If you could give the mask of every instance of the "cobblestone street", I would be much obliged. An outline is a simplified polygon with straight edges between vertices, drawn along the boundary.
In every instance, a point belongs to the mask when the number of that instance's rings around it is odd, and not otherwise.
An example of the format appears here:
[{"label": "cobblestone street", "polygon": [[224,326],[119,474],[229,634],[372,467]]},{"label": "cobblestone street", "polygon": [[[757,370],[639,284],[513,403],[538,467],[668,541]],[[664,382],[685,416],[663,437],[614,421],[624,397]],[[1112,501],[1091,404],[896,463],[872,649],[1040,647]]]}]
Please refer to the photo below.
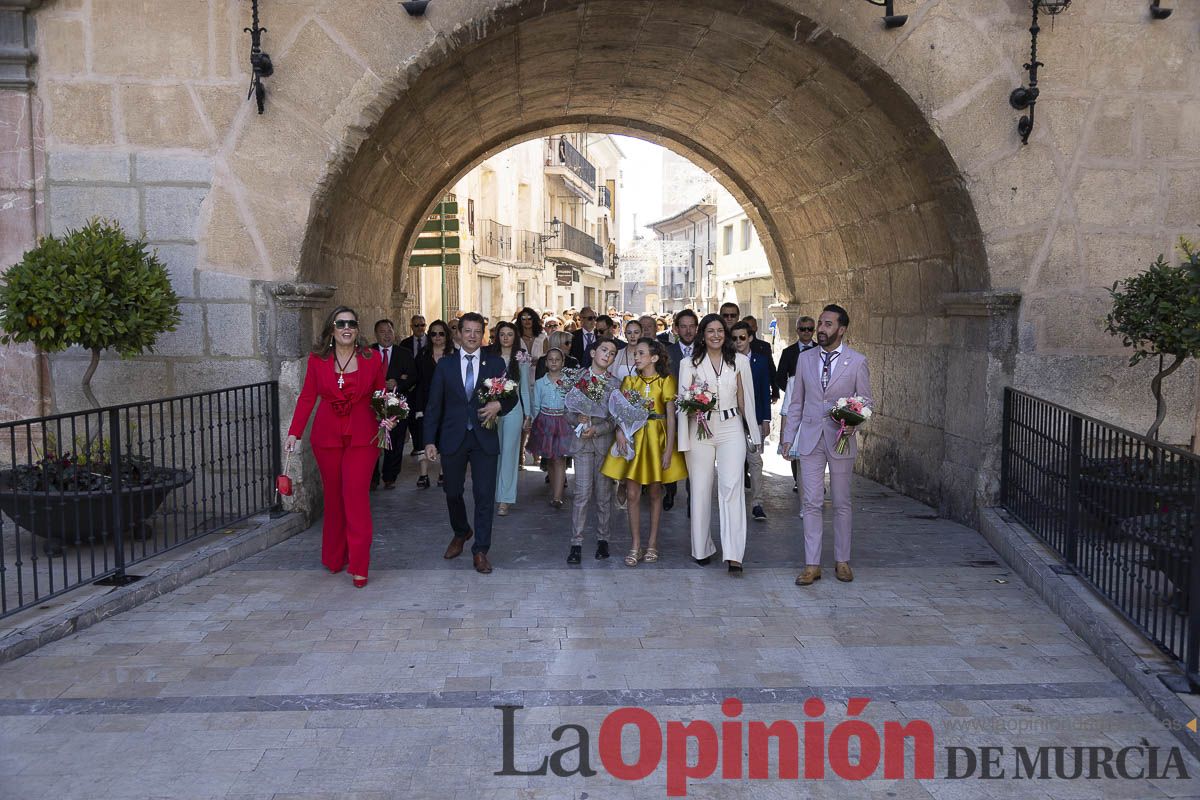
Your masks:
[{"label": "cobblestone street", "polygon": [[[1163,761],[1176,740],[998,558],[977,532],[935,517],[930,508],[856,478],[855,582],[838,583],[828,562],[825,578],[806,590],[792,585],[801,553],[794,495],[782,461],[773,462],[767,501],[769,521],[752,527],[744,578],[730,578],[722,566],[697,567],[687,556],[684,499],[667,515],[661,562],[629,569],[618,559],[628,540],[623,514],[614,530],[613,559],[594,561],[589,541],[582,568],[566,565],[568,510],[550,510],[540,471],[526,469],[514,513],[497,521],[490,576],[477,575],[464,557],[448,563],[439,557],[448,537],[442,493],[415,489],[409,464],[396,490],[374,494],[377,527],[370,586],[360,591],[319,567],[317,527],[229,568],[0,667],[0,795],[6,798],[473,798],[652,797],[666,794],[665,765],[641,782],[620,782],[603,769],[595,748],[602,718],[621,706],[644,706],[661,721],[724,720],[719,704],[728,696],[745,702],[741,721],[805,720],[801,703],[813,695],[827,702],[826,732],[845,718],[847,697],[871,699],[861,716],[882,732],[884,721],[928,720],[936,734],[936,780],[884,780],[882,768],[856,785],[827,772],[824,781],[779,781],[773,756],[770,781],[710,779],[687,786],[690,797],[933,797],[1140,798],[1200,796],[1196,762],[1183,754],[1189,780],[979,780],[946,780],[946,747],[1005,746],[1002,765],[1012,777],[1014,746],[1160,746]],[[525,772],[562,746],[550,736],[563,723],[588,728],[594,778],[494,775],[503,768],[501,704],[515,704],[514,765]],[[635,760],[627,731],[626,760]]]}]

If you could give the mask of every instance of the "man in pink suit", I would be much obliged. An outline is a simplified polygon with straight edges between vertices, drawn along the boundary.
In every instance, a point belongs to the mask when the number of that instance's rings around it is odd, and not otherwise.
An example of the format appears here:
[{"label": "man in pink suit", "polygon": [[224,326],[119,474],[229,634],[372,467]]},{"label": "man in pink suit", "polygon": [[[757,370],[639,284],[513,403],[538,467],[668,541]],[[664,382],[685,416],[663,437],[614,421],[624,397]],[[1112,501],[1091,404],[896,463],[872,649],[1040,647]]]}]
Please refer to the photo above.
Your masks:
[{"label": "man in pink suit", "polygon": [[803,515],[806,566],[796,580],[797,585],[806,586],[821,578],[822,510],[824,495],[824,475],[827,463],[830,474],[830,489],[834,512],[835,576],[847,583],[854,578],[850,565],[852,512],[851,503],[851,477],[857,450],[857,440],[852,436],[845,454],[834,452],[839,425],[828,416],[838,398],[856,395],[866,398],[869,407],[872,397],[866,356],[843,344],[843,338],[849,325],[849,316],[844,308],[832,304],[825,307],[816,324],[818,346],[799,355],[781,444],[788,460],[799,459],[803,491]]}]

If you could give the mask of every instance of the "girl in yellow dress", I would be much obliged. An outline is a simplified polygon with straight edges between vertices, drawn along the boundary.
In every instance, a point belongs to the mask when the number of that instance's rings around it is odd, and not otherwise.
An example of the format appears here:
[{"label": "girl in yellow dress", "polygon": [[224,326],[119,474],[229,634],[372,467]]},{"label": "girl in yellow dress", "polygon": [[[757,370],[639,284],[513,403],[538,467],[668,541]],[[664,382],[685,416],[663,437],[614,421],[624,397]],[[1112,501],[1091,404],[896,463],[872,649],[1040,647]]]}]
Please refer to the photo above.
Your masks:
[{"label": "girl in yellow dress", "polygon": [[[634,455],[631,460],[610,454],[602,465],[601,474],[625,483],[632,549],[623,562],[632,568],[643,560],[650,564],[658,560],[657,542],[663,485],[684,479],[688,475],[684,459],[676,449],[676,382],[669,372],[669,354],[664,344],[653,338],[640,338],[634,347],[635,373],[623,378],[621,392],[635,391],[653,405],[653,410],[644,427],[637,431],[632,442]],[[649,546],[643,551],[640,547],[640,497],[644,486],[649,486],[650,524]],[[618,448],[626,452],[628,441],[619,426],[616,432]]]}]

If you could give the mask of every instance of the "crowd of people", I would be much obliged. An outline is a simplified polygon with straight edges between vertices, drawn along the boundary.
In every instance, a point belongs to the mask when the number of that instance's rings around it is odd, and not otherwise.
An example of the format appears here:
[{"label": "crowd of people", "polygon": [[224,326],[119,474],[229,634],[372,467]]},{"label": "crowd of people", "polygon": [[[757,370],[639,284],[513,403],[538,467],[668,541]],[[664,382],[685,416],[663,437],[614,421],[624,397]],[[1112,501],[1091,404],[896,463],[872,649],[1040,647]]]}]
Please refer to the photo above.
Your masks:
[{"label": "crowd of people", "polygon": [[[846,309],[834,304],[796,322],[796,339],[775,360],[771,344],[758,337],[758,321],[728,302],[715,315],[683,310],[672,316],[599,314],[589,307],[557,314],[525,308],[496,324],[473,311],[430,323],[418,314],[409,321],[412,334],[397,342],[394,322],[383,318],[373,324],[374,343],[368,343],[354,310],[342,306],[331,313],[313,350],[284,449],[294,452],[319,398],[310,438],[325,491],[322,563],[335,574],[348,566],[356,587],[366,585],[372,529],[369,492],[395,488],[406,454],[418,460],[417,489],[430,489],[433,479],[445,492],[452,536],[443,557],[458,558],[470,542],[474,569],[487,575],[494,515],[507,516],[518,503],[518,477],[522,466],[540,465],[546,474],[546,502],[554,512],[564,507],[569,467],[574,474],[567,563],[580,564],[588,523],[595,510],[595,559],[608,559],[614,511],[625,510],[631,543],[622,561],[629,567],[659,561],[659,522],[674,506],[681,486],[686,493],[693,560],[705,566],[718,551],[712,536],[712,498],[716,496],[719,552],[731,575],[742,574],[749,518],[764,521],[762,448],[772,429],[772,405],[783,396],[777,448],[792,463],[793,491],[802,493],[805,564],[795,583],[808,586],[820,577],[825,471],[834,508],[835,576],[850,582],[850,480],[857,442],[838,453],[839,425],[829,418],[831,403],[844,396],[871,397],[866,357],[843,344],[850,321]],[[384,388],[405,395],[409,409],[406,417],[378,421],[369,398]],[[609,401],[614,392],[642,408],[639,424],[630,436]],[[715,401],[708,412],[687,412],[676,407],[681,395],[700,389]],[[497,379],[514,381],[517,389],[491,399],[478,388]],[[586,387],[589,403],[584,411],[565,402],[574,386]],[[472,479],[474,514],[468,517],[464,494],[468,469]],[[382,424],[391,440],[381,456],[374,440]],[[642,498],[648,506],[649,528],[642,531]]]}]

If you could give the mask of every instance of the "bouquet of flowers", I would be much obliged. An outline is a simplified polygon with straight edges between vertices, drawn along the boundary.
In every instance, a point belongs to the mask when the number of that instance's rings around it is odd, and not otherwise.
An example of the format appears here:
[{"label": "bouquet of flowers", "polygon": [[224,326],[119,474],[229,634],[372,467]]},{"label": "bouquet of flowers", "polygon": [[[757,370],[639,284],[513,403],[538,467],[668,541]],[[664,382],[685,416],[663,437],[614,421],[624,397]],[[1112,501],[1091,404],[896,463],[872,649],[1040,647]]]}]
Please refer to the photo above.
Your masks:
[{"label": "bouquet of flowers", "polygon": [[403,395],[390,391],[378,390],[372,393],[371,406],[379,422],[379,429],[376,436],[375,443],[380,450],[390,450],[392,446],[389,431],[383,422],[390,419],[403,419],[408,416],[409,408],[406,399]]},{"label": "bouquet of flowers", "polygon": [[[499,376],[481,381],[476,394],[480,405],[482,406],[494,401],[501,402],[512,397],[516,394],[518,387],[516,382],[507,378],[506,373]],[[489,422],[484,422],[483,426],[488,429],[495,429],[496,423],[494,418]]]},{"label": "bouquet of flowers", "polygon": [[626,446],[623,451],[615,441],[609,451],[614,456],[632,460],[635,454],[632,443],[636,432],[644,427],[654,407],[653,400],[644,396],[636,390],[629,389],[611,393],[608,403],[609,412],[625,436]]},{"label": "bouquet of flowers", "polygon": [[[595,375],[590,368],[563,371],[562,385],[565,389],[564,404],[566,409],[583,417],[605,417],[608,413],[608,399],[611,387],[609,378]],[[591,424],[585,419],[574,427],[576,437],[580,436]]]},{"label": "bouquet of flowers", "polygon": [[516,361],[520,364],[530,365],[533,361],[532,357],[528,351],[524,349],[518,349],[515,356]]},{"label": "bouquet of flowers", "polygon": [[839,454],[845,454],[848,448],[850,439],[854,434],[855,428],[870,418],[873,412],[867,405],[867,399],[857,395],[839,398],[830,411],[830,418],[839,423],[838,437],[835,446],[835,451]]},{"label": "bouquet of flowers", "polygon": [[695,382],[681,391],[676,399],[678,409],[688,416],[695,416],[697,423],[697,439],[702,440],[711,438],[713,434],[707,420],[709,412],[717,407],[717,397],[710,389],[707,382]]}]

